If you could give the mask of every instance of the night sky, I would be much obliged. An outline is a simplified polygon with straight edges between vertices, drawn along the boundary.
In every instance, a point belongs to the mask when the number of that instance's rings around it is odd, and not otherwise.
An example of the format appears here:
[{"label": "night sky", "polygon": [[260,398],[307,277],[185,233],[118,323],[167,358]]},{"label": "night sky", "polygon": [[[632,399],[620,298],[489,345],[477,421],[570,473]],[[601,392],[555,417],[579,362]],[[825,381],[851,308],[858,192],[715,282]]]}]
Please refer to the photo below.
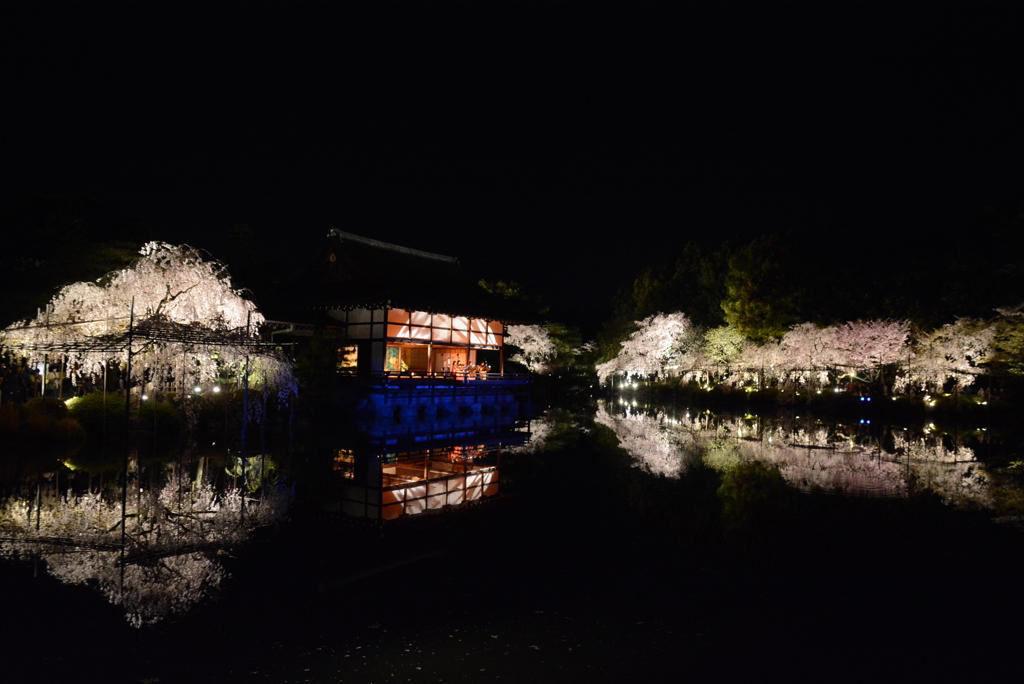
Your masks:
[{"label": "night sky", "polygon": [[3,125],[1,201],[8,204],[38,195],[92,195],[139,223],[146,238],[210,247],[231,224],[246,224],[287,269],[310,258],[330,227],[459,258],[474,275],[515,280],[553,304],[553,316],[589,325],[607,313],[611,297],[643,267],[669,258],[691,239],[713,245],[789,228],[820,243],[823,255],[868,255],[879,249],[912,250],[917,241],[949,240],[950,259],[963,249],[992,248],[971,228],[986,210],[1010,217],[1024,209],[1024,54],[1018,3],[779,3],[709,2],[496,2],[339,2],[137,3],[0,2],[0,121]]}]

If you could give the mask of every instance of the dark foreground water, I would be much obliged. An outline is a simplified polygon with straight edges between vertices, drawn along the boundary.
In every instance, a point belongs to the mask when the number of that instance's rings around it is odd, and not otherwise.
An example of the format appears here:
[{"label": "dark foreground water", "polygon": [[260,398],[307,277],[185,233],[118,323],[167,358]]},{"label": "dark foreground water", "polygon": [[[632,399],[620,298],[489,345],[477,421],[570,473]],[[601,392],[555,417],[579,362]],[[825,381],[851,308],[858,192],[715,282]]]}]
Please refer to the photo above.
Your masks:
[{"label": "dark foreground water", "polygon": [[681,456],[678,472],[652,475],[635,443],[631,453],[619,443],[637,439],[585,418],[562,416],[540,451],[504,457],[501,498],[442,515],[426,515],[377,527],[344,522],[322,514],[299,495],[289,523],[262,531],[222,563],[231,576],[210,599],[186,615],[139,629],[129,626],[120,608],[104,601],[92,587],[63,585],[30,563],[0,563],[4,608],[4,682],[206,682],[697,681],[757,678],[811,680],[1004,677],[1017,669],[1024,628],[1024,539],[1005,511],[951,502],[906,467],[906,489],[893,496],[843,496],[823,486],[798,487],[781,475],[788,466],[700,452]]}]

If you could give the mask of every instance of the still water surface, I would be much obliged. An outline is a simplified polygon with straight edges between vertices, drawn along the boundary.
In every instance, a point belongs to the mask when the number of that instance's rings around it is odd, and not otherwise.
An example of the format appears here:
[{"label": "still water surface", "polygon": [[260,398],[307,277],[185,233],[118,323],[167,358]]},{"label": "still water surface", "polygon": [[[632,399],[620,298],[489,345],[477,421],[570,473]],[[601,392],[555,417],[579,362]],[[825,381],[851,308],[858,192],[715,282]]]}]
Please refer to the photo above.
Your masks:
[{"label": "still water surface", "polygon": [[[631,455],[637,467],[657,477],[683,478],[688,468],[699,464],[725,473],[742,463],[759,463],[777,470],[788,485],[803,492],[825,492],[844,495],[901,498],[930,492],[957,508],[1012,512],[1020,501],[1020,479],[994,472],[1020,452],[988,435],[987,429],[950,434],[938,432],[932,423],[910,427],[873,425],[868,421],[839,423],[798,416],[764,418],[749,414],[722,415],[676,408],[636,406],[622,402],[599,405],[594,421],[612,430],[620,446]],[[979,460],[979,452],[989,457],[989,467]]]},{"label": "still water surface", "polygon": [[[1019,644],[1021,532],[1020,444],[964,425],[946,434],[931,427],[825,423],[810,417],[716,416],[706,411],[604,403],[589,412],[551,412],[531,424],[533,439],[527,444],[494,443],[415,461],[425,471],[443,471],[446,488],[461,480],[449,471],[485,468],[501,480],[493,496],[444,495],[464,506],[414,507],[397,519],[371,522],[342,517],[334,503],[352,482],[355,466],[331,467],[340,450],[319,445],[296,458],[295,477],[266,477],[270,485],[241,496],[223,465],[215,478],[210,464],[152,466],[133,482],[122,550],[120,498],[77,475],[73,487],[13,483],[4,502],[1,578],[17,631],[11,642],[18,682],[101,667],[108,681],[566,681],[613,681],[641,676],[789,673],[791,679],[815,678],[825,671],[842,674],[982,672],[1001,663]],[[377,457],[383,491],[402,468],[398,455]]]}]

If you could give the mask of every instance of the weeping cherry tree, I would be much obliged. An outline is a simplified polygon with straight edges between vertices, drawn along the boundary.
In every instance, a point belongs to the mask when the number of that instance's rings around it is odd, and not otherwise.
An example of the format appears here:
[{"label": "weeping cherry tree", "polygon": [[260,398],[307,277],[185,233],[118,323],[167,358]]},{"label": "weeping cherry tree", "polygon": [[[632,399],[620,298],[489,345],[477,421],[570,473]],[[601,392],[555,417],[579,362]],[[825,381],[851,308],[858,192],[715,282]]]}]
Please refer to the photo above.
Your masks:
[{"label": "weeping cherry tree", "polygon": [[95,282],[78,282],[65,286],[34,319],[17,322],[0,331],[0,345],[27,358],[33,364],[61,359],[73,383],[89,373],[104,373],[111,362],[126,374],[130,365],[131,384],[151,383],[159,391],[182,390],[228,378],[276,387],[283,398],[293,394],[296,386],[289,363],[260,346],[257,332],[264,319],[251,301],[233,286],[225,265],[190,247],[151,241],[142,248],[140,258],[124,269],[110,273]]}]

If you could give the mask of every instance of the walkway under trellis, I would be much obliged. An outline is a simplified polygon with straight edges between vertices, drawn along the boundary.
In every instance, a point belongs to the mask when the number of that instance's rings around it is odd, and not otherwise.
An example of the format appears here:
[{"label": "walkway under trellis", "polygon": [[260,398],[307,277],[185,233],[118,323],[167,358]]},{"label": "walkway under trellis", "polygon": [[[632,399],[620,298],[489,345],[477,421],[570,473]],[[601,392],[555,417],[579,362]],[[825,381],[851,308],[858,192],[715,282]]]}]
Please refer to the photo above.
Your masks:
[{"label": "walkway under trellis", "polygon": [[[0,347],[13,351],[29,351],[47,353],[95,353],[131,351],[130,346],[135,341],[155,342],[202,346],[232,346],[254,349],[270,350],[276,347],[276,343],[255,337],[246,328],[224,329],[182,324],[162,318],[154,317],[135,323],[128,316],[119,318],[44,325],[32,325],[6,329],[8,335],[17,335],[19,331],[44,330],[63,333],[63,339],[47,339],[16,343],[10,343],[6,338],[0,341]],[[129,321],[128,328],[122,331],[92,335],[82,334],[69,338],[69,328],[118,321]]]}]

